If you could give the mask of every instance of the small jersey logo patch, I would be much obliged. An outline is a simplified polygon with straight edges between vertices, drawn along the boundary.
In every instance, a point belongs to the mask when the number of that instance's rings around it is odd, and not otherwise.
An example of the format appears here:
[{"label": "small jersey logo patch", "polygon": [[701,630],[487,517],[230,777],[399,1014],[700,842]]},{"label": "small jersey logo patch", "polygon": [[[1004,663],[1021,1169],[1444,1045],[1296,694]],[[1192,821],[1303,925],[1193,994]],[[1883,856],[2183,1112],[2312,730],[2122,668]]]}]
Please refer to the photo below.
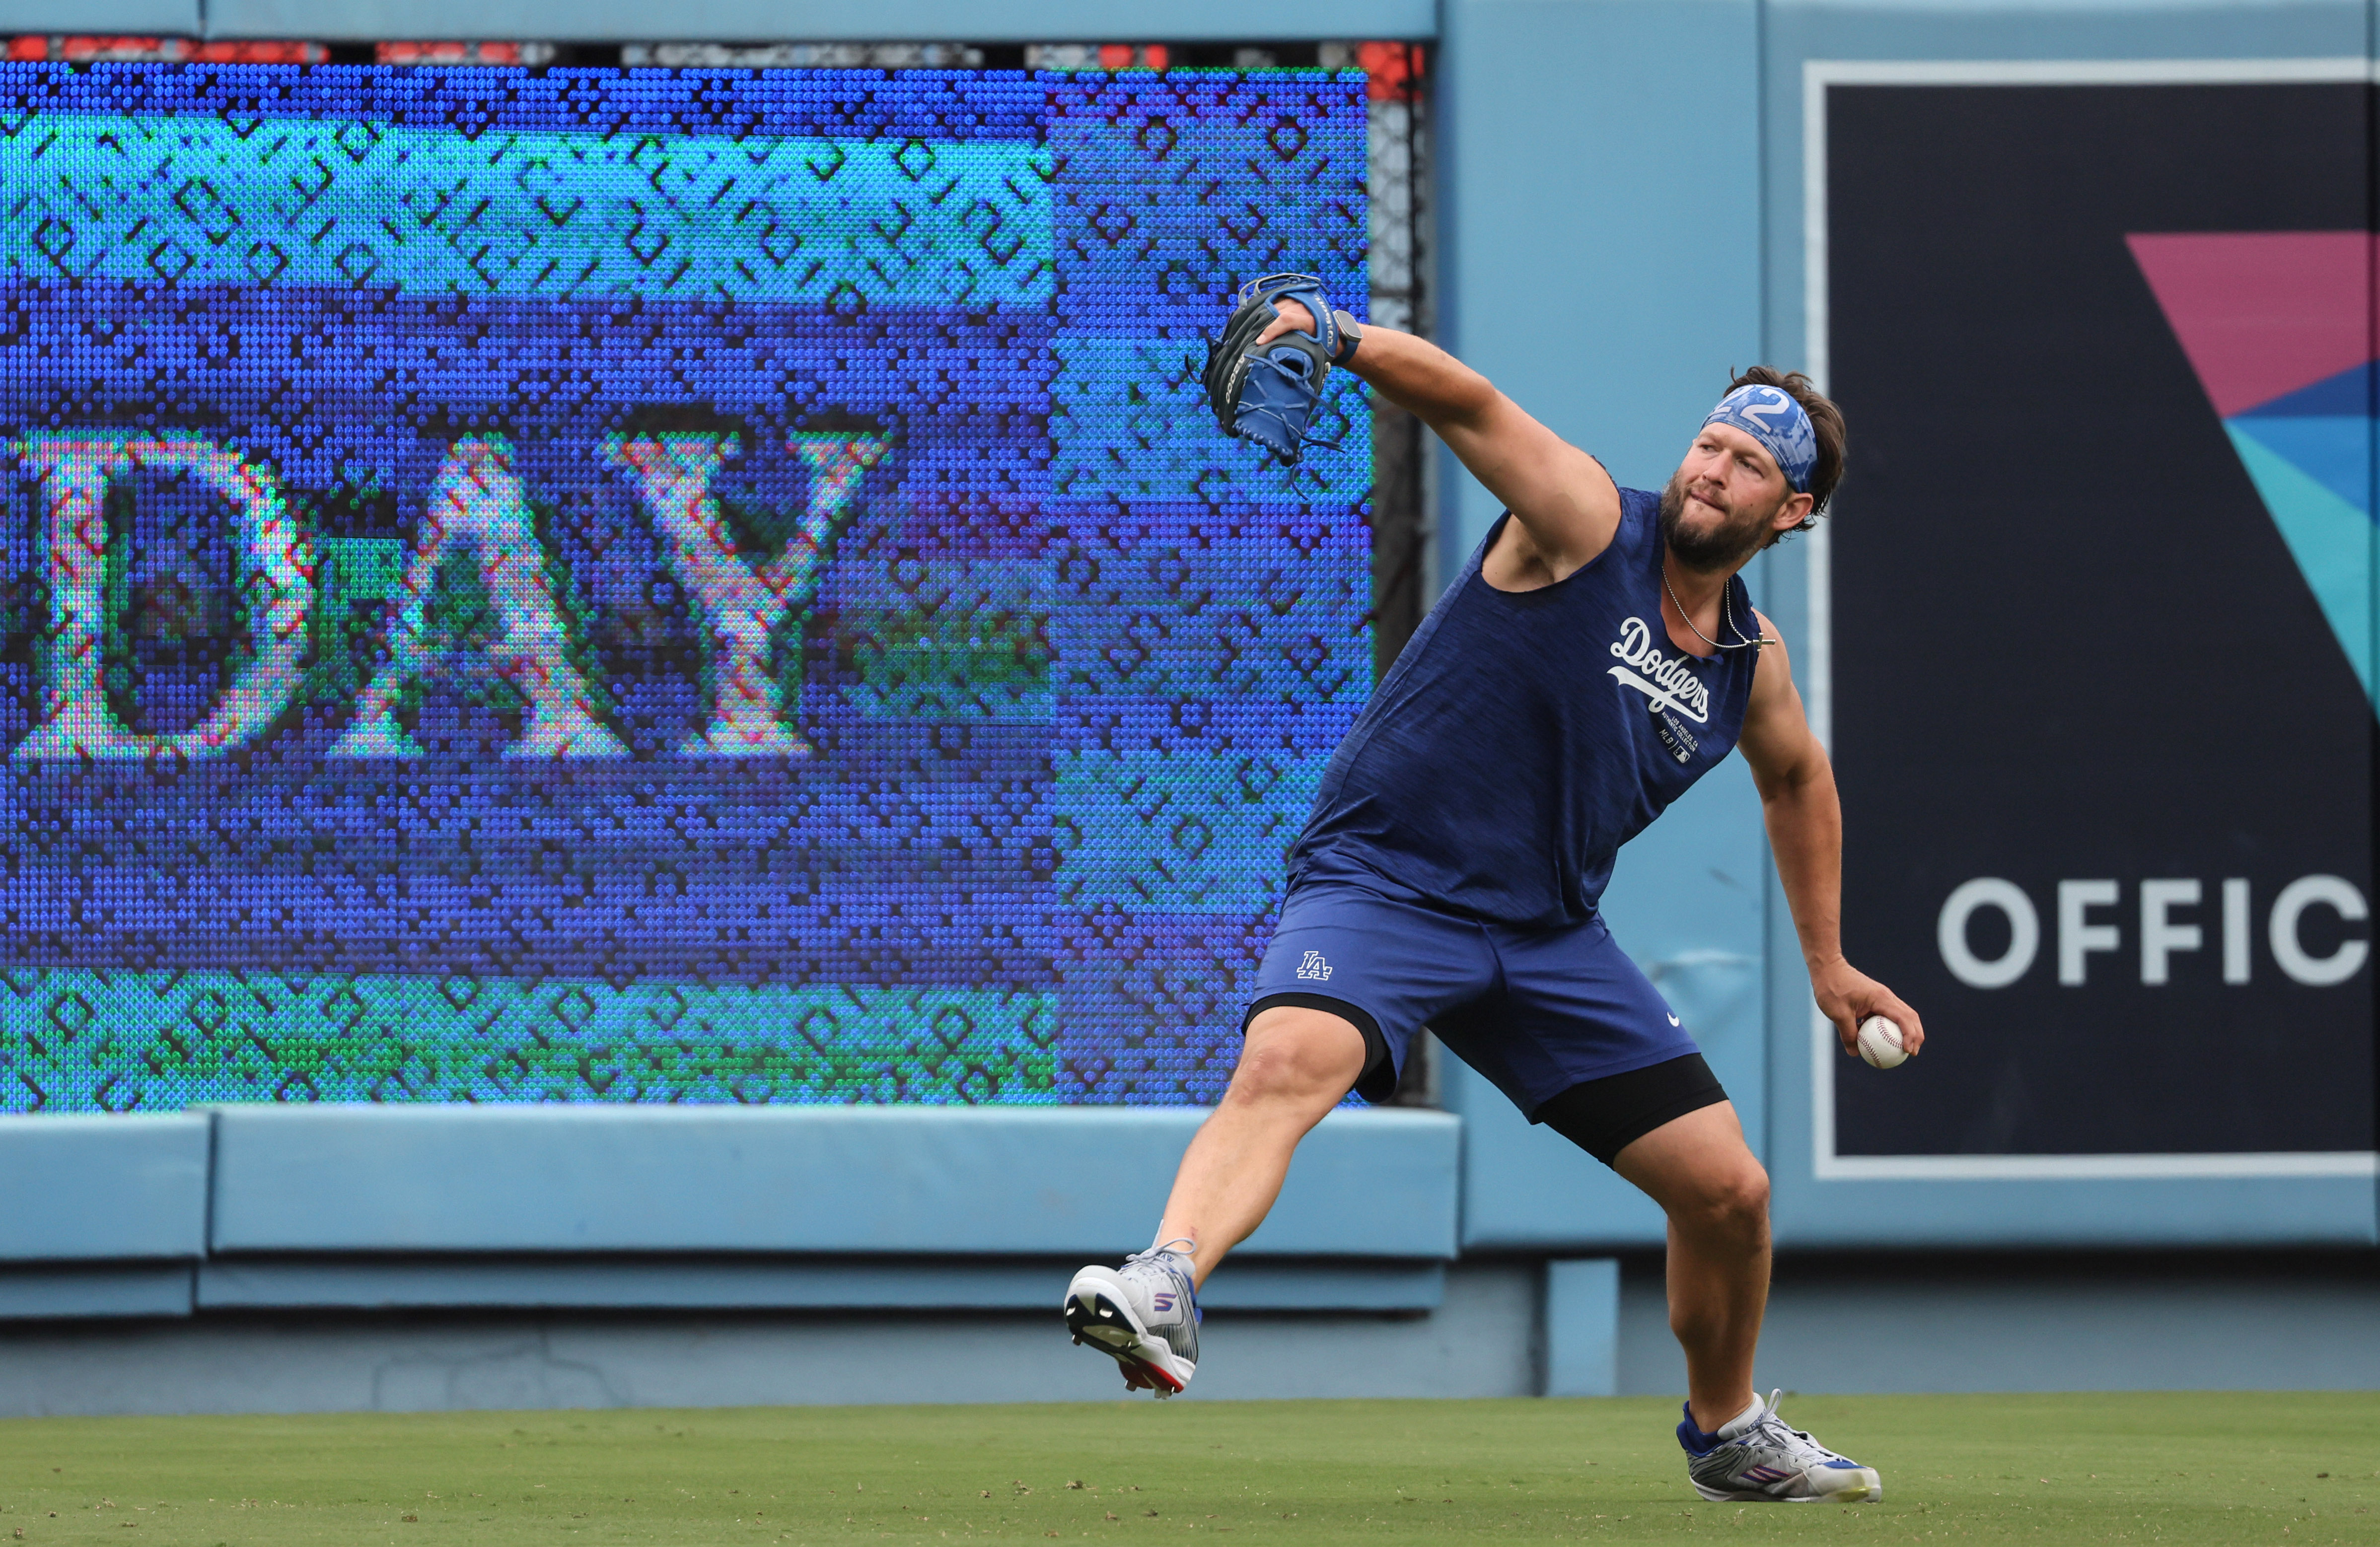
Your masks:
[{"label": "small jersey logo patch", "polygon": [[1331,975],[1332,969],[1321,953],[1314,950],[1307,950],[1295,973],[1297,979],[1311,981],[1328,981]]}]

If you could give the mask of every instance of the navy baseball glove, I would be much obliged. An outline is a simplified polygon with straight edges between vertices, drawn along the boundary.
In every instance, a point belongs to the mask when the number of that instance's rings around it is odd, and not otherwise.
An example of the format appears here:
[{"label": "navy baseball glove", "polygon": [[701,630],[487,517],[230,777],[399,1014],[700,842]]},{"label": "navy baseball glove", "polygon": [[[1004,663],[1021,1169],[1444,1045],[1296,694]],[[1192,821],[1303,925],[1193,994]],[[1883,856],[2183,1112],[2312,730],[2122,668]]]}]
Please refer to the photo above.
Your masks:
[{"label": "navy baseball glove", "polygon": [[[1352,316],[1331,309],[1317,275],[1281,272],[1254,280],[1241,287],[1238,305],[1219,337],[1211,343],[1202,380],[1222,432],[1257,441],[1285,463],[1296,463],[1330,368],[1352,357],[1361,334]],[[1287,332],[1258,350],[1255,341],[1280,315],[1275,302],[1286,296],[1301,303],[1315,320],[1312,330]]]}]

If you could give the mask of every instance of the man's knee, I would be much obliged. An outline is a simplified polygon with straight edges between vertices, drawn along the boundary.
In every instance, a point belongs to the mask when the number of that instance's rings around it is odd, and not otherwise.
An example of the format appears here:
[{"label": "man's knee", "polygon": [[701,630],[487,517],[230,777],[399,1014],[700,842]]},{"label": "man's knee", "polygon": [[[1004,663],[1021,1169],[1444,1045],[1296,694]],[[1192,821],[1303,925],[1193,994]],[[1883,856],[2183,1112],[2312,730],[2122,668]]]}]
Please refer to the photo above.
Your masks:
[{"label": "man's knee", "polygon": [[1235,1103],[1289,1103],[1335,1105],[1361,1076],[1366,1051],[1362,1033],[1346,1021],[1329,1012],[1297,1007],[1277,1007],[1262,1013],[1251,1024],[1225,1098]]},{"label": "man's knee", "polygon": [[1702,1230],[1748,1238],[1766,1236],[1771,1190],[1767,1172],[1747,1154],[1737,1162],[1696,1179],[1696,1185],[1670,1211],[1688,1216],[1681,1222]]}]

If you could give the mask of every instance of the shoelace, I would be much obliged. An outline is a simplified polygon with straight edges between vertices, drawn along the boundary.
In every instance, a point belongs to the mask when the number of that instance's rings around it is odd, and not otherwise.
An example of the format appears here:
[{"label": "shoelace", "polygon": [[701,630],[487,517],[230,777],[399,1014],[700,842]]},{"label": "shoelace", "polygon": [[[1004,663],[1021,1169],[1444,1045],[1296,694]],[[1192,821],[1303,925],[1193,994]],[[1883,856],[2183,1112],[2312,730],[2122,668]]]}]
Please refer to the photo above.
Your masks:
[{"label": "shoelace", "polygon": [[[1779,1388],[1770,1392],[1763,1417],[1751,1427],[1772,1437],[1779,1446],[1788,1450],[1814,1453],[1824,1460],[1837,1461],[1848,1459],[1818,1444],[1808,1432],[1791,1429],[1783,1423],[1777,1411],[1783,1392]],[[1740,1438],[1750,1438],[1749,1433]]]}]

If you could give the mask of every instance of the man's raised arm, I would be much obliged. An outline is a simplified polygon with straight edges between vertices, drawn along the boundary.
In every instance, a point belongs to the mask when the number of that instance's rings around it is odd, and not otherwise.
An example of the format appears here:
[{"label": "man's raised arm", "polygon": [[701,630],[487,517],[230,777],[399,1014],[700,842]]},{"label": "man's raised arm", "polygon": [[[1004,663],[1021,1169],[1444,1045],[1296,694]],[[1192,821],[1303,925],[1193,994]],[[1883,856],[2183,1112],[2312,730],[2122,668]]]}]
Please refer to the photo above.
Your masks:
[{"label": "man's raised arm", "polygon": [[[1598,555],[1611,541],[1621,515],[1617,489],[1601,465],[1530,417],[1481,375],[1433,344],[1406,333],[1366,323],[1359,344],[1346,367],[1397,405],[1414,414],[1440,437],[1472,473],[1514,514],[1552,579],[1559,579]],[[1292,331],[1313,331],[1313,319],[1303,304],[1284,298],[1276,302],[1281,317],[1258,337],[1258,347]]]}]

